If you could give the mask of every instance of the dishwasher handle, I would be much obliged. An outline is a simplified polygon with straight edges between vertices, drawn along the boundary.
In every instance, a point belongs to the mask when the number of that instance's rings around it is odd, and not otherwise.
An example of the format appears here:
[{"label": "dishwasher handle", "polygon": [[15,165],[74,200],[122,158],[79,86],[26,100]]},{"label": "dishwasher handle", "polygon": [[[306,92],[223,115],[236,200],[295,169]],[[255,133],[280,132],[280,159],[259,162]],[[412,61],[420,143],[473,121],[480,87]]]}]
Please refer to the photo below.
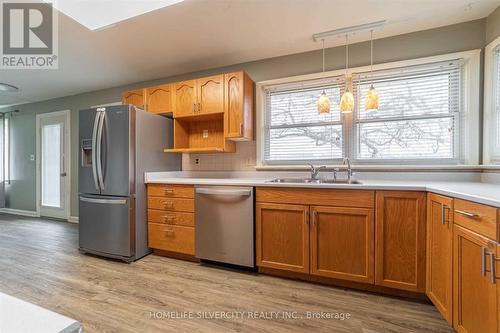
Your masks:
[{"label": "dishwasher handle", "polygon": [[249,189],[223,189],[201,188],[196,188],[196,193],[200,194],[213,195],[237,196],[250,196],[253,190]]}]

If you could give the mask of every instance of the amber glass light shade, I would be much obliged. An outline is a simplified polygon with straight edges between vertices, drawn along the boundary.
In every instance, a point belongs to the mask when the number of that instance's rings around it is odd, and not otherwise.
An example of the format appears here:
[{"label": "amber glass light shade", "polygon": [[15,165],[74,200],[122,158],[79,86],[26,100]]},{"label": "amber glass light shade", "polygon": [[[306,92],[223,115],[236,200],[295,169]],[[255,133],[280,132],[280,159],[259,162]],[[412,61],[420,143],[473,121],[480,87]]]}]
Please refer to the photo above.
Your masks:
[{"label": "amber glass light shade", "polygon": [[365,111],[369,112],[372,111],[378,110],[379,106],[379,98],[378,93],[375,89],[373,85],[372,84],[367,94],[365,101]]},{"label": "amber glass light shade", "polygon": [[348,90],[346,90],[346,91],[343,95],[340,102],[340,112],[343,113],[352,113],[354,109],[354,97],[352,93]]},{"label": "amber glass light shade", "polygon": [[326,94],[325,91],[323,91],[320,96],[317,104],[318,112],[319,113],[321,114],[326,113],[330,113],[330,102],[329,98]]}]

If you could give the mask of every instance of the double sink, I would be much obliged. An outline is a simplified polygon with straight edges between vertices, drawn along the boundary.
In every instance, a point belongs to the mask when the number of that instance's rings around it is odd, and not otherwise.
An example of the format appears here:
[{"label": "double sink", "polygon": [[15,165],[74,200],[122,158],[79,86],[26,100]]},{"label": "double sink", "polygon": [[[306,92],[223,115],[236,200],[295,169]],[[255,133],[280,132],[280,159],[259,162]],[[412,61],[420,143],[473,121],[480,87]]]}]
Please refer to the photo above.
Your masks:
[{"label": "double sink", "polygon": [[343,158],[343,164],[347,165],[347,179],[337,179],[338,168],[334,168],[333,175],[334,175],[333,179],[322,179],[318,178],[319,171],[326,168],[326,166],[321,166],[317,167],[309,163],[311,174],[310,178],[277,178],[266,182],[271,183],[277,183],[300,184],[360,184],[362,183],[352,178],[353,172],[349,158]]},{"label": "double sink", "polygon": [[269,183],[278,183],[301,184],[362,184],[360,181],[356,180],[341,179],[337,180],[331,179],[324,179],[302,178],[278,178],[272,180],[266,181]]}]

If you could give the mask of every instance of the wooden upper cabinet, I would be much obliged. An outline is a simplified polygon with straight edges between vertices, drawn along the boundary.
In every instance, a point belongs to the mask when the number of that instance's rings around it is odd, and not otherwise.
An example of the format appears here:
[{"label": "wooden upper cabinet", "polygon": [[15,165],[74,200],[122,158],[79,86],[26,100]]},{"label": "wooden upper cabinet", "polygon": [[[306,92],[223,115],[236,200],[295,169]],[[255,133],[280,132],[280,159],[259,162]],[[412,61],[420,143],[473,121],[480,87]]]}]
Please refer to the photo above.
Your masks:
[{"label": "wooden upper cabinet", "polygon": [[225,135],[227,139],[244,141],[249,140],[253,140],[253,125],[254,121],[253,112],[254,104],[253,106],[254,85],[253,81],[248,76],[245,72],[239,72],[224,74],[225,88],[224,92],[225,114]]},{"label": "wooden upper cabinet", "polygon": [[453,278],[452,274],[453,250],[453,199],[445,196],[429,193],[427,199],[427,264],[426,287],[426,294],[437,308],[448,323],[452,324],[452,292]]},{"label": "wooden upper cabinet", "polygon": [[312,206],[310,209],[311,213],[311,274],[321,276],[374,284],[374,214],[373,209]]},{"label": "wooden upper cabinet", "polygon": [[375,279],[377,285],[417,292],[425,292],[426,254],[426,194],[422,192],[390,191],[376,191],[376,230]]},{"label": "wooden upper cabinet", "polygon": [[304,273],[309,273],[309,207],[301,205],[290,205],[278,204],[256,203],[256,242],[257,266]]},{"label": "wooden upper cabinet", "polygon": [[471,333],[498,332],[498,317],[497,296],[498,294],[497,285],[491,281],[491,260],[490,253],[497,251],[496,246],[492,241],[458,225],[454,225],[454,253],[453,276],[453,327],[460,333]]},{"label": "wooden upper cabinet", "polygon": [[142,109],[144,109],[146,105],[145,96],[145,89],[135,89],[137,90],[133,90],[127,91],[122,93],[122,103],[125,104],[131,104],[138,107]]},{"label": "wooden upper cabinet", "polygon": [[174,117],[178,117],[187,116],[194,114],[197,106],[197,80],[189,80],[175,83],[174,97]]},{"label": "wooden upper cabinet", "polygon": [[203,114],[224,113],[224,75],[217,75],[214,76],[203,78],[197,80],[197,87],[198,91],[197,96],[197,102],[196,113]]},{"label": "wooden upper cabinet", "polygon": [[169,84],[165,84],[157,86],[153,87],[146,88],[146,108],[148,112],[159,114],[163,114],[173,112],[172,101],[172,86]]}]

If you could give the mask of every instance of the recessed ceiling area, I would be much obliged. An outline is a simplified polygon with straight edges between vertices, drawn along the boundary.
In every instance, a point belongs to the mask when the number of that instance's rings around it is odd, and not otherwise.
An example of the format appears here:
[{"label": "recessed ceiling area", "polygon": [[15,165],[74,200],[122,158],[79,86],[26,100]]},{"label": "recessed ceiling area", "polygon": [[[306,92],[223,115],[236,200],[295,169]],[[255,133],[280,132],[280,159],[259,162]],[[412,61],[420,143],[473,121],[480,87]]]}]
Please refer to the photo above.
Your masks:
[{"label": "recessed ceiling area", "polygon": [[[187,0],[145,13],[100,30],[92,31],[66,15],[59,15],[59,70],[0,70],[1,81],[19,87],[20,91],[12,93],[0,93],[0,105],[16,104],[43,100],[97,90],[211,68],[319,49],[321,45],[313,41],[311,36],[315,33],[383,20],[387,21],[384,29],[376,34],[376,39],[468,21],[485,17],[499,5],[498,0],[426,0],[411,1],[393,0],[368,1],[364,0],[284,0],[262,1],[223,0]],[[342,45],[345,40],[339,38],[326,41],[326,47]],[[350,38],[350,43],[369,39],[369,35]]]},{"label": "recessed ceiling area", "polygon": [[[64,0],[64,1],[53,2],[53,6],[61,13],[71,18],[91,30],[97,30],[105,28],[126,20],[135,17],[163,8],[176,4],[185,0],[151,0],[147,1],[141,0],[114,1],[90,0]],[[52,3],[50,0],[44,0],[45,2]]]}]

